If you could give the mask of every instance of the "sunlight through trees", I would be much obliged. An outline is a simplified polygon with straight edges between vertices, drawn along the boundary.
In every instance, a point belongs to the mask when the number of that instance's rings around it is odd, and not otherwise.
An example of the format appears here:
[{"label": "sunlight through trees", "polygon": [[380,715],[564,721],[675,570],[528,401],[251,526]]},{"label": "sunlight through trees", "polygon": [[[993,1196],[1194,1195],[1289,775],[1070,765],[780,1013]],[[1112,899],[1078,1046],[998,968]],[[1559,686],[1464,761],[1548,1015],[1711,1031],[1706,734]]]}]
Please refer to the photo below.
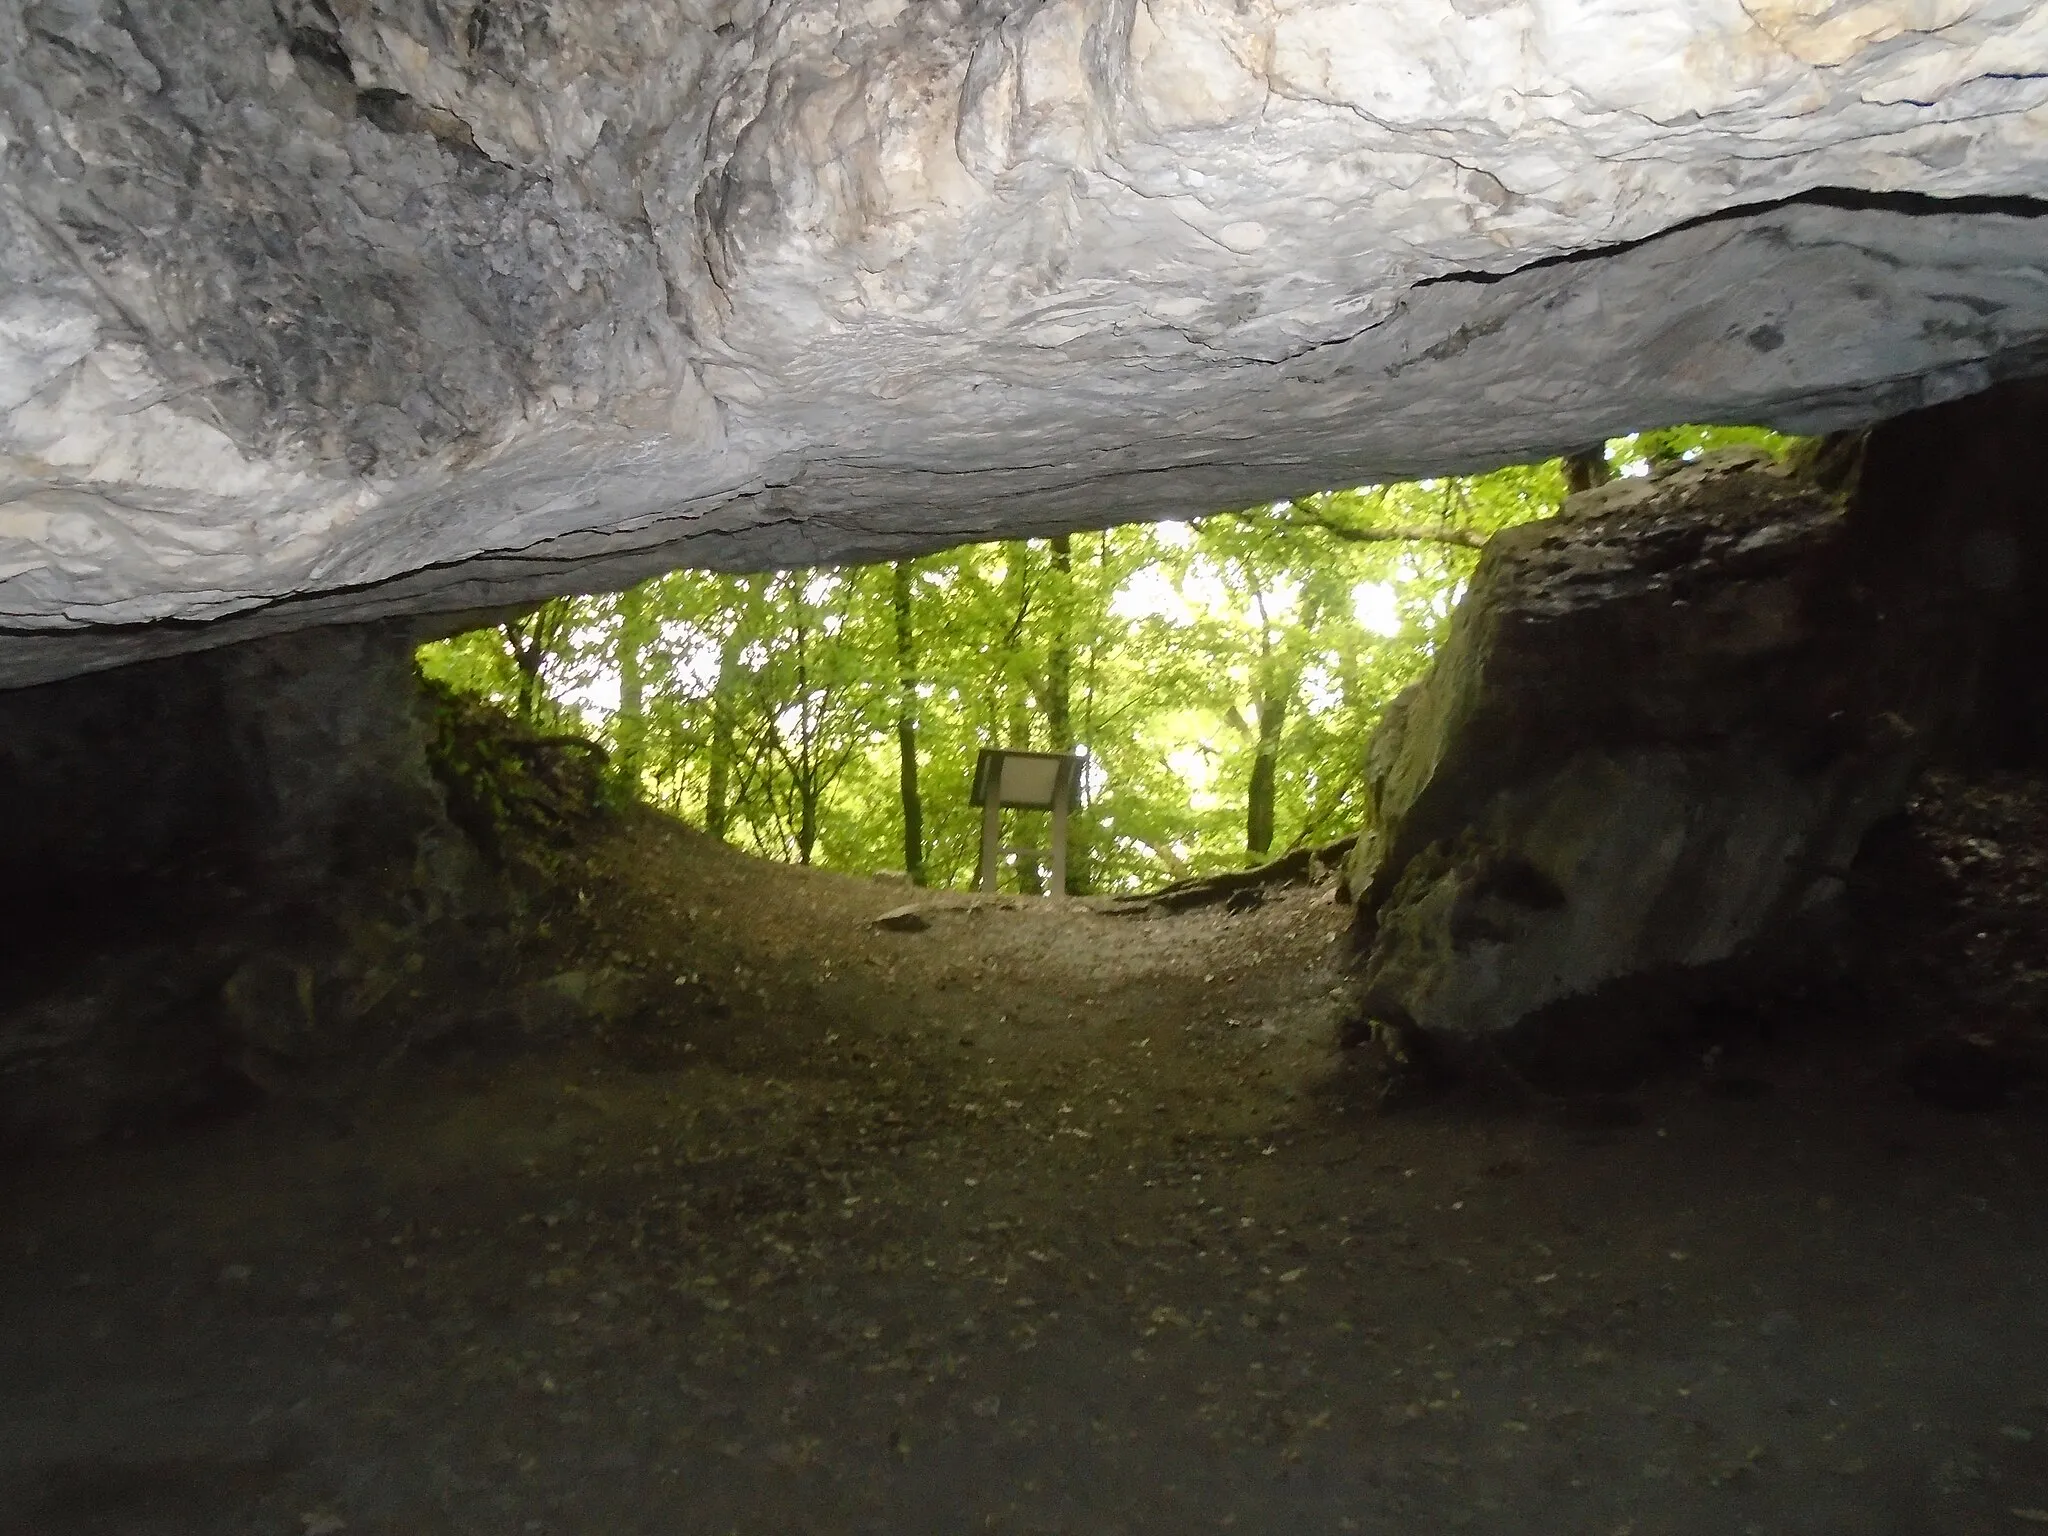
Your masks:
[{"label": "sunlight through trees", "polygon": [[1425,669],[1486,540],[1502,528],[1555,513],[1568,488],[1731,443],[1785,444],[1763,430],[1687,427],[1616,440],[1599,454],[1492,472],[1325,493],[1189,522],[1125,526],[1045,540],[978,544],[892,564],[743,575],[677,571],[618,595],[554,599],[517,621],[422,648],[428,674],[509,704],[525,719],[604,740],[624,788],[744,848],[774,858],[868,872],[899,870],[921,884],[964,886],[973,876],[979,815],[967,803],[974,754],[983,745],[1084,753],[1087,797],[1074,818],[1068,883],[1074,892],[1131,890],[1256,862],[1354,830],[1364,742],[1385,706]]}]

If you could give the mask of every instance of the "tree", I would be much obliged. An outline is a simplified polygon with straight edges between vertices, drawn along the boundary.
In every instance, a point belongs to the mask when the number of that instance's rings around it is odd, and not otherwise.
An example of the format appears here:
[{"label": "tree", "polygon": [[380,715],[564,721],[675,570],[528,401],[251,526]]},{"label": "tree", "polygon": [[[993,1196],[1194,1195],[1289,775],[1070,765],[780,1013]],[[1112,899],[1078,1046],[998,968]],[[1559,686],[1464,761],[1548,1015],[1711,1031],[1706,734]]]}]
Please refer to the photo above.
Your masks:
[{"label": "tree", "polygon": [[557,598],[543,603],[527,615],[506,622],[501,628],[518,677],[516,686],[517,716],[522,723],[532,725],[539,715],[544,694],[543,671],[551,660],[557,659],[578,615],[573,600]]},{"label": "tree", "polygon": [[[733,576],[679,571],[612,598],[558,599],[504,625],[423,648],[422,665],[451,684],[496,698],[546,730],[581,726],[608,739],[623,780],[656,806],[699,821],[709,833],[766,856],[870,872],[899,867],[918,883],[961,886],[973,878],[981,817],[966,801],[976,751],[987,744],[1085,753],[1089,794],[1071,822],[1069,890],[1127,890],[1231,868],[1354,830],[1362,813],[1363,745],[1386,706],[1427,669],[1484,544],[1502,528],[1552,513],[1570,487],[1687,459],[1728,444],[1786,447],[1763,430],[1684,427],[1639,434],[1566,459],[1467,476],[1337,490],[1203,519],[961,548],[871,568]],[[1027,890],[1043,877],[1029,860],[1018,873]]]},{"label": "tree", "polygon": [[741,714],[742,656],[750,640],[751,624],[760,594],[749,588],[740,588],[741,605],[730,615],[718,644],[718,665],[708,704],[710,730],[707,757],[704,822],[706,832],[721,840],[727,839],[730,815],[730,786],[736,726]]},{"label": "tree", "polygon": [[913,597],[913,562],[901,559],[891,567],[891,592],[897,678],[897,730],[899,798],[902,814],[904,871],[914,885],[925,886],[922,808],[918,776],[916,712],[917,704],[916,654]]},{"label": "tree", "polygon": [[649,607],[649,587],[640,585],[617,595],[617,619],[613,662],[619,685],[619,704],[613,723],[613,767],[618,780],[637,796],[641,791],[642,753],[646,731],[645,687],[653,625]]},{"label": "tree", "polygon": [[1611,480],[1613,472],[1608,462],[1605,444],[1601,444],[1566,456],[1561,461],[1567,494],[1574,494],[1594,488]]}]

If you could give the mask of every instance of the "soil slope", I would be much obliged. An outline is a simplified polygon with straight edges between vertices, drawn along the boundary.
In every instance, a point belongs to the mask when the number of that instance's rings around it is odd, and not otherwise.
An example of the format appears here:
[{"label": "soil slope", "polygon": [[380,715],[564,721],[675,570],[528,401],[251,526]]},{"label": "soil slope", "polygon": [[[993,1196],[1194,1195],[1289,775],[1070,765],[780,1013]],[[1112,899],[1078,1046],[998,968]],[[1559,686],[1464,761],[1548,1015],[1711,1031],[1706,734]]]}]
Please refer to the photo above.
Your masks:
[{"label": "soil slope", "polygon": [[[2043,930],[2012,918],[1970,958],[1955,936],[1995,866],[1997,911],[2032,910],[2035,873],[1998,838],[2040,834],[2039,804],[2019,793],[1953,797],[1902,831],[1885,867],[1916,894],[1883,896],[1889,971],[1868,1016],[1778,1017],[1721,1040],[1711,1063],[1593,1112],[1445,1100],[1387,1113],[1339,1046],[1347,912],[1318,885],[1278,890],[1253,910],[1121,916],[1098,904],[987,900],[755,863],[651,814],[623,818],[578,865],[573,905],[542,948],[518,1015],[557,1040],[509,1051],[483,1026],[413,1053],[345,1111],[289,1103],[167,1143],[56,1156],[0,1173],[0,1531],[12,1536],[400,1533],[1049,1532],[1996,1533],[2048,1526],[2048,1247],[2039,1216],[2048,1179],[2041,1101],[2022,1087],[1994,1114],[1958,1115],[1908,1091],[1902,1044],[1944,1002],[2020,1017]],[[895,933],[872,919],[916,895],[929,926]],[[2006,979],[1994,1004],[1955,976],[1980,962]]]}]

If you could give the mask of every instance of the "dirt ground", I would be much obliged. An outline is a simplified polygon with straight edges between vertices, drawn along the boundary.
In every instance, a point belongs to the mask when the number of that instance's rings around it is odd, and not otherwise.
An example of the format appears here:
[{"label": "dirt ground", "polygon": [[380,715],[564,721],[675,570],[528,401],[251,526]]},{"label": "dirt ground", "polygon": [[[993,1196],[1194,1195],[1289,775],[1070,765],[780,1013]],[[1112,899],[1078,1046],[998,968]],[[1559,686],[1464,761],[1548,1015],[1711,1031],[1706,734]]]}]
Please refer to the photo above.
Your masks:
[{"label": "dirt ground", "polygon": [[[1134,1532],[1981,1533],[2048,1529],[2048,1108],[2021,1068],[2048,980],[2044,802],[2027,786],[1945,784],[1880,848],[1859,896],[1877,947],[1860,1001],[1772,1019],[1617,1104],[1510,1106],[1455,1095],[1388,1111],[1339,1035],[1347,913],[1323,886],[1284,889],[1253,910],[1116,916],[1099,904],[922,896],[924,931],[877,930],[906,886],[760,865],[651,815],[628,818],[589,858],[580,905],[534,961],[570,975],[524,993],[528,1023],[562,1000],[555,1044],[507,1051],[484,1032],[412,1054],[341,1109],[295,1101],[172,1139],[49,1157],[0,1169],[0,1523],[6,1536],[530,1533]],[[2003,1072],[1964,1114],[1947,1086],[1988,1061]],[[1900,1065],[1927,1033],[1945,1041],[1919,1079]]]}]

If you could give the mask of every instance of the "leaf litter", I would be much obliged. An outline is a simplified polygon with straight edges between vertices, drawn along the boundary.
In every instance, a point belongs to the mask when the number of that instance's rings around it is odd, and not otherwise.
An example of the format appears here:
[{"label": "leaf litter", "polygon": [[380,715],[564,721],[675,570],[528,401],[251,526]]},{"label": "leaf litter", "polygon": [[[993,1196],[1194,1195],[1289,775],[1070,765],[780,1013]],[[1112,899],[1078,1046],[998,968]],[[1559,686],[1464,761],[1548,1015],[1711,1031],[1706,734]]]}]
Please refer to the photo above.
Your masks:
[{"label": "leaf litter", "polygon": [[[86,1431],[15,1436],[0,1475],[55,1536],[65,1530],[62,1466],[240,1457],[190,1509],[189,1531],[994,1531],[1747,1529],[1850,1528],[1910,1502],[1956,1530],[2044,1521],[2042,1323],[2017,1277],[2038,1271],[2043,1139],[1943,1118],[1821,1045],[1776,1057],[1768,1100],[1654,1085],[1611,1139],[1484,1101],[1381,1113],[1357,1054],[1341,1051],[1345,911],[1305,884],[1244,908],[1114,917],[1101,904],[922,895],[923,929],[877,934],[885,886],[755,863],[669,824],[646,823],[592,848],[577,876],[587,898],[535,965],[645,977],[643,996],[554,1051],[479,1052],[383,1085],[342,1140],[271,1115],[169,1146],[64,1163],[19,1192],[1,1300],[56,1365],[0,1382],[0,1408],[22,1424],[60,1393]],[[207,1412],[134,1417],[139,1391],[186,1393]]]}]

